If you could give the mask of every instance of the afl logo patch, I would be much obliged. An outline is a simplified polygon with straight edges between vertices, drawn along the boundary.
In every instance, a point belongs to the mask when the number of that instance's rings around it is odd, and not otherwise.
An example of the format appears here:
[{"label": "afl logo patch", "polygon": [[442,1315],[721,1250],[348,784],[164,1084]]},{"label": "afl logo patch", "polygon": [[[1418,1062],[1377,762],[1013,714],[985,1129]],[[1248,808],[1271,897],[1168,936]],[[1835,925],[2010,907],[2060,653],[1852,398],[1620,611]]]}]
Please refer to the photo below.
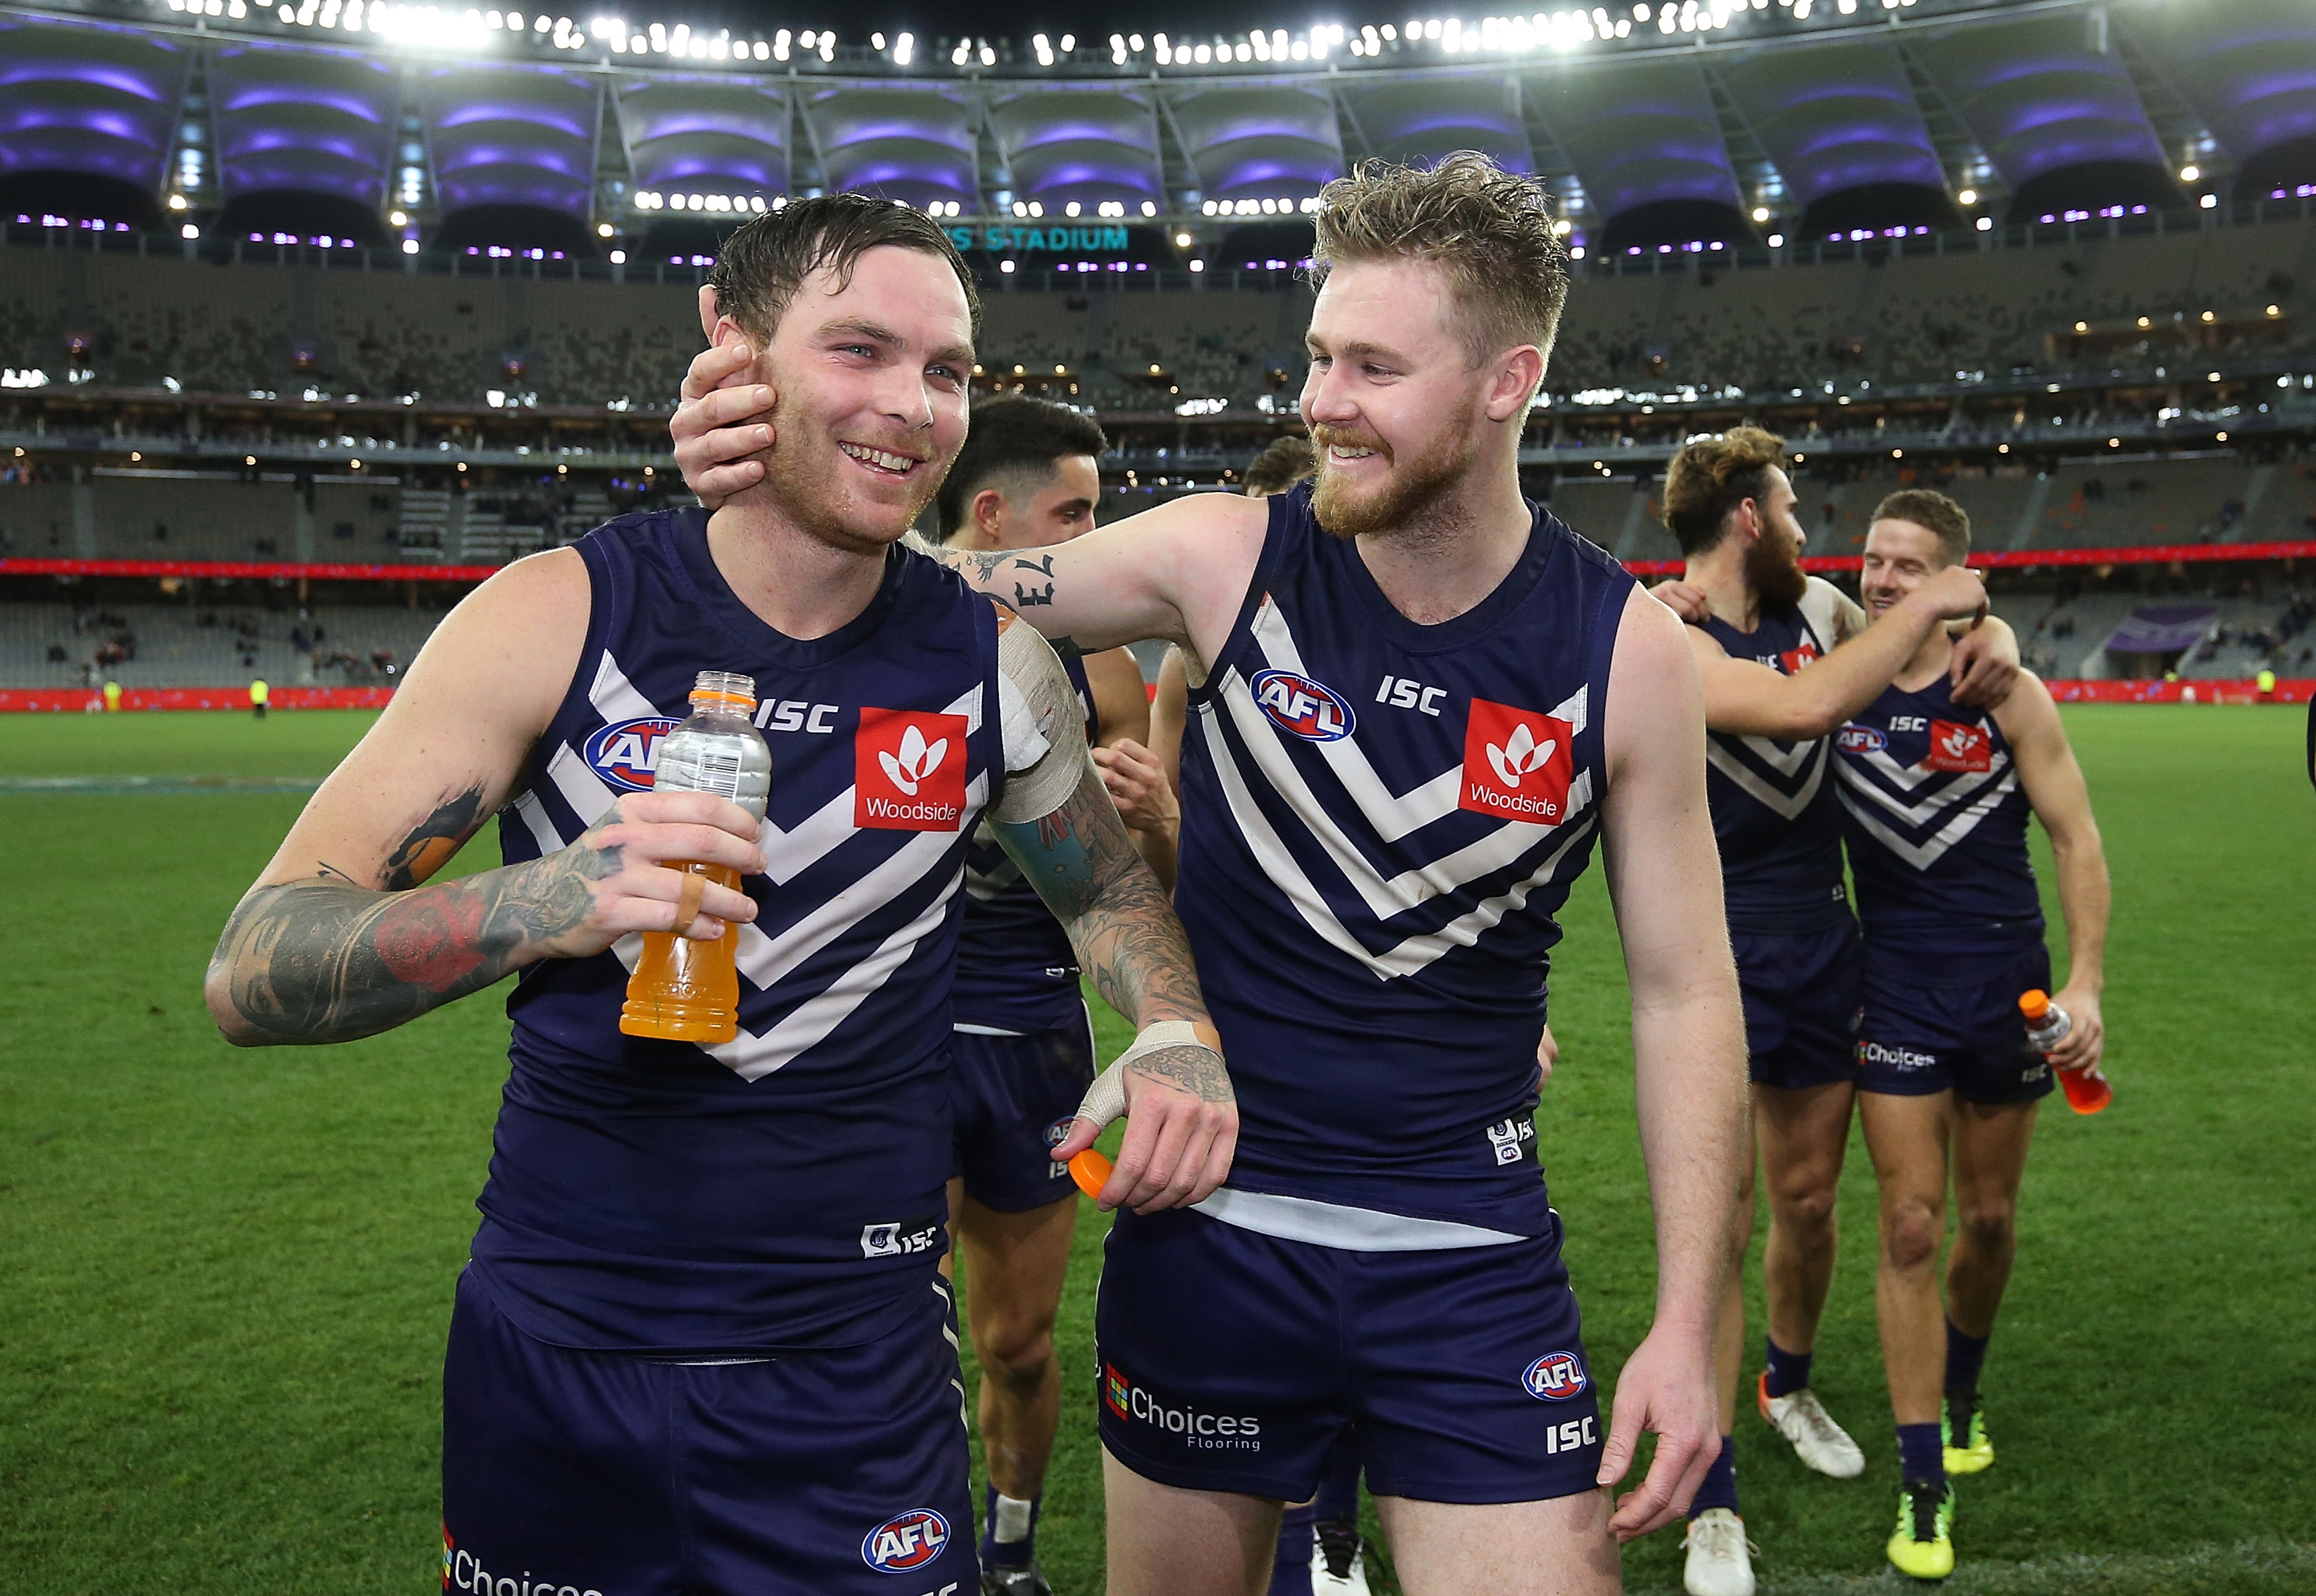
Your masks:
[{"label": "afl logo patch", "polygon": [[896,1515],[868,1533],[862,1544],[862,1558],[871,1568],[886,1573],[906,1572],[927,1566],[942,1554],[950,1532],[946,1517],[931,1509],[917,1509]]},{"label": "afl logo patch", "polygon": [[1847,754],[1866,754],[1884,751],[1887,746],[1887,738],[1880,729],[1850,723],[1840,728],[1837,740],[1839,750]]},{"label": "afl logo patch", "polygon": [[1571,1400],[1583,1394],[1590,1383],[1581,1359],[1571,1352],[1560,1351],[1545,1354],[1529,1365],[1523,1374],[1522,1384],[1529,1394],[1540,1400],[1558,1402]]},{"label": "afl logo patch", "polygon": [[1289,732],[1314,742],[1333,742],[1350,735],[1356,725],[1355,716],[1348,702],[1324,685],[1297,673],[1269,669],[1253,677],[1251,686],[1255,701],[1274,723]]},{"label": "afl logo patch", "polygon": [[607,725],[588,737],[582,751],[585,763],[615,789],[624,791],[647,791],[652,788],[659,750],[664,739],[681,723],[674,717],[655,716],[632,719]]}]

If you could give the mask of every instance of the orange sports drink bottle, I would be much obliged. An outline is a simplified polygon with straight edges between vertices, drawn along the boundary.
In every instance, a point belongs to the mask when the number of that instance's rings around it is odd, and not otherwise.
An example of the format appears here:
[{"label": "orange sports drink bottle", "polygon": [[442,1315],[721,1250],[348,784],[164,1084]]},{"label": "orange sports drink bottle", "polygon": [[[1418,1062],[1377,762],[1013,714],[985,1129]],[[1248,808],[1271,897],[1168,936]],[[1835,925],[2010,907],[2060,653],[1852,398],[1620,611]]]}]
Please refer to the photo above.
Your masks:
[{"label": "orange sports drink bottle", "polygon": [[[643,950],[629,978],[619,1025],[622,1033],[707,1045],[732,1041],[737,1034],[738,981],[735,962],[736,930],[727,923],[723,935],[712,941],[699,941],[673,931],[643,933]],[[660,743],[654,767],[654,790],[709,792],[735,802],[761,820],[766,811],[771,767],[769,749],[751,720],[755,703],[753,678],[741,674],[702,670],[690,696],[691,714]],[[668,861],[668,867],[735,890],[740,873],[728,867],[697,862]],[[697,894],[688,890],[682,900],[697,907]]]},{"label": "orange sports drink bottle", "polygon": [[[2071,1031],[2071,1017],[2041,989],[2030,989],[2018,1000],[2030,1044],[2035,1050],[2046,1055]],[[2056,1072],[2069,1104],[2079,1114],[2094,1114],[2106,1108],[2114,1098],[2111,1085],[2095,1065],[2071,1068],[2059,1068]]]}]

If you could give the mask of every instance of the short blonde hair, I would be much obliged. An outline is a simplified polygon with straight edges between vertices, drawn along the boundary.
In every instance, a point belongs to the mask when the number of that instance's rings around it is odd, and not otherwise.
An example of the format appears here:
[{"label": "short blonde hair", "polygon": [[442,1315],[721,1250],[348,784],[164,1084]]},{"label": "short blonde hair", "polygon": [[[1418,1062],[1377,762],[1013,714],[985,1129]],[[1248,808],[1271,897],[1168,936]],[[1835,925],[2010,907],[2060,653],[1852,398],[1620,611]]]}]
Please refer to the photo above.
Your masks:
[{"label": "short blonde hair", "polygon": [[1884,497],[1875,508],[1869,522],[1888,519],[1903,521],[1929,529],[1937,539],[1946,565],[1965,563],[1971,548],[1971,526],[1967,512],[1955,500],[1932,489],[1902,489]]},{"label": "short blonde hair", "polygon": [[1532,343],[1548,359],[1569,288],[1569,256],[1555,230],[1549,191],[1537,180],[1507,173],[1482,154],[1465,151],[1449,155],[1427,170],[1370,159],[1325,186],[1320,196],[1312,283],[1322,288],[1334,266],[1358,262],[1418,259],[1439,266],[1448,277],[1472,362],[1476,366],[1507,349]]}]

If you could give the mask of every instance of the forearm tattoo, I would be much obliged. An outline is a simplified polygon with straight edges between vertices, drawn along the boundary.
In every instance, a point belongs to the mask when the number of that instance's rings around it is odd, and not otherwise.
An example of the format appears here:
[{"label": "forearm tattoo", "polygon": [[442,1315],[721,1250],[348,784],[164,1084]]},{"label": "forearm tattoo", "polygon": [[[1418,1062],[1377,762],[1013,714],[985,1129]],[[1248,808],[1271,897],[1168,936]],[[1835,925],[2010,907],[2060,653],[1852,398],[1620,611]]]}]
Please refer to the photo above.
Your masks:
[{"label": "forearm tattoo", "polygon": [[[593,884],[620,871],[621,849],[586,838],[544,858],[428,886],[406,885],[419,860],[431,871],[455,852],[449,811],[470,799],[469,818],[480,802],[475,793],[446,803],[396,849],[380,873],[387,890],[368,890],[326,864],[315,878],[260,888],[243,900],[224,931],[209,966],[212,988],[222,982],[233,1018],[220,1022],[231,1040],[246,1044],[326,1043],[377,1033],[495,982],[509,972],[550,954],[556,941],[583,927],[593,905]],[[617,804],[595,829],[617,823]]]},{"label": "forearm tattoo", "polygon": [[1089,762],[1084,780],[1064,807],[1035,822],[996,826],[999,838],[1065,928],[1082,968],[1106,1002],[1142,1024],[1155,1017],[1204,1018],[1206,1013],[1186,937],[1163,890],[1135,847],[1097,773]]}]

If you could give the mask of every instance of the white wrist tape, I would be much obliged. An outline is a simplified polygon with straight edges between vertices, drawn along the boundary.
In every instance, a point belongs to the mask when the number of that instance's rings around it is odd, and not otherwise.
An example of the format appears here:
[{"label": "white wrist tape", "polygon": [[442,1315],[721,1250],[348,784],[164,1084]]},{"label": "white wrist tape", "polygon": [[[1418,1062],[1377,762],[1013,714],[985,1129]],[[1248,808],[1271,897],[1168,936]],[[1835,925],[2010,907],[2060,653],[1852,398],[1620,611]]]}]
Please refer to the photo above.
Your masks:
[{"label": "white wrist tape", "polygon": [[1209,1024],[1176,1020],[1155,1022],[1141,1029],[1132,1045],[1092,1081],[1073,1117],[1091,1121],[1098,1130],[1127,1113],[1123,1072],[1130,1063],[1154,1051],[1176,1046],[1198,1046],[1220,1054],[1218,1033]]}]

